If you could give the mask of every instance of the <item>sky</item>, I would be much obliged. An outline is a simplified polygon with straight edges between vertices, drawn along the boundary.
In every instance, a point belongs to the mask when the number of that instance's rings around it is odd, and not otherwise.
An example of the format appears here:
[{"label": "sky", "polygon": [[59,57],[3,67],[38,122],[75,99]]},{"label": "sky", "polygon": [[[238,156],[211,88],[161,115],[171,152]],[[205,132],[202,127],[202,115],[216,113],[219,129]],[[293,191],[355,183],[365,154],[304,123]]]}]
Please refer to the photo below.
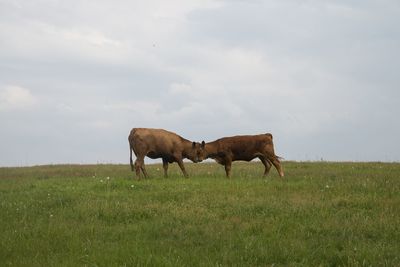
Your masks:
[{"label": "sky", "polygon": [[400,125],[398,117],[400,113],[400,2],[396,0],[334,0],[271,0],[267,1],[161,0],[139,1],[83,0],[0,0],[0,166],[17,166],[71,163],[129,163],[128,135],[132,127],[165,128],[193,141],[211,141],[226,136],[267,133],[273,133],[276,153],[287,160],[308,161],[400,161]]}]

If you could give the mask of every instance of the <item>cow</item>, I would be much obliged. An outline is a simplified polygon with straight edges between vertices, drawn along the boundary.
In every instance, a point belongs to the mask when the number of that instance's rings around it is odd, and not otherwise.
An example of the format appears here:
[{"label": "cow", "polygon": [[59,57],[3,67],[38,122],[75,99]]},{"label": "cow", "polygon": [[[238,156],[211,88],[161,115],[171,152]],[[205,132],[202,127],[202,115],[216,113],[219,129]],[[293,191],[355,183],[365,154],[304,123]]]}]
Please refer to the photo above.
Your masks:
[{"label": "cow", "polygon": [[[174,133],[162,129],[140,128],[133,128],[130,132],[128,139],[130,147],[130,163],[132,171],[136,171],[136,175],[140,181],[140,169],[146,179],[148,177],[144,162],[144,157],[146,156],[153,159],[162,158],[163,163],[164,175],[167,178],[168,163],[177,162],[182,171],[184,176],[188,179],[188,175],[183,164],[183,159],[187,158],[196,163],[201,161],[199,156],[201,155],[203,147],[197,142],[192,142]],[[136,156],[136,160],[134,165],[132,159],[132,150]]]},{"label": "cow", "polygon": [[273,136],[269,133],[265,134],[253,135],[244,135],[220,138],[212,142],[202,143],[204,147],[201,159],[211,158],[220,164],[225,166],[226,175],[228,179],[231,174],[231,165],[233,161],[243,160],[244,161],[250,161],[255,158],[259,158],[265,167],[264,178],[268,174],[271,167],[271,162],[275,167],[282,178],[284,173],[278,156],[275,155],[273,143]]}]

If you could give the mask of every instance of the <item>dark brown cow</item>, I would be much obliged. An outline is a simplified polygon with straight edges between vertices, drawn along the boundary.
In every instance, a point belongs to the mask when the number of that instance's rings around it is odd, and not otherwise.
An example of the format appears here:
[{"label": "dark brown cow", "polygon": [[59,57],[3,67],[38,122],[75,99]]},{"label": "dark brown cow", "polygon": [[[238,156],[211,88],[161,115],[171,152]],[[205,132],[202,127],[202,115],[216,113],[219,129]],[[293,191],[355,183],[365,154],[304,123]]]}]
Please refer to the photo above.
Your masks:
[{"label": "dark brown cow", "polygon": [[[128,138],[130,146],[130,163],[132,171],[135,169],[138,179],[140,179],[140,171],[141,169],[145,177],[148,177],[144,163],[144,157],[147,156],[153,159],[162,158],[164,171],[164,176],[167,177],[168,163],[177,162],[185,177],[189,177],[183,165],[183,159],[187,158],[196,163],[201,161],[200,157],[202,148],[199,143],[189,141],[174,133],[161,129],[139,128],[133,128]],[[136,160],[134,165],[132,159],[132,150],[136,156]]]},{"label": "dark brown cow", "polygon": [[250,161],[258,157],[265,166],[264,176],[267,175],[271,167],[271,162],[275,167],[282,178],[284,175],[278,156],[275,155],[273,143],[273,138],[271,134],[267,133],[268,134],[235,136],[231,137],[225,137],[205,144],[202,158],[211,158],[216,160],[220,164],[225,165],[226,176],[230,178],[231,170],[231,165],[233,161],[241,160],[246,161]]}]

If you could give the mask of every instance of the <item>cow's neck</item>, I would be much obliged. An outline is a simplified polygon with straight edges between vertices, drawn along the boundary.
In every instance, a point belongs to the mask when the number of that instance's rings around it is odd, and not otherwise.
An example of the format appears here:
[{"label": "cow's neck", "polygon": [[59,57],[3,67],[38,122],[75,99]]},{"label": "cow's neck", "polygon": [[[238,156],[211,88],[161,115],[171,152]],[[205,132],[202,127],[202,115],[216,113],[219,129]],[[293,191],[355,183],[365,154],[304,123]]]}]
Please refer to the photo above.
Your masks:
[{"label": "cow's neck", "polygon": [[187,158],[191,151],[192,147],[192,142],[189,141],[184,139],[183,141],[182,139],[183,149],[182,153],[183,157]]},{"label": "cow's neck", "polygon": [[207,153],[207,157],[213,157],[217,155],[218,153],[218,143],[217,141],[213,141],[213,142],[206,143],[205,148],[205,149]]}]

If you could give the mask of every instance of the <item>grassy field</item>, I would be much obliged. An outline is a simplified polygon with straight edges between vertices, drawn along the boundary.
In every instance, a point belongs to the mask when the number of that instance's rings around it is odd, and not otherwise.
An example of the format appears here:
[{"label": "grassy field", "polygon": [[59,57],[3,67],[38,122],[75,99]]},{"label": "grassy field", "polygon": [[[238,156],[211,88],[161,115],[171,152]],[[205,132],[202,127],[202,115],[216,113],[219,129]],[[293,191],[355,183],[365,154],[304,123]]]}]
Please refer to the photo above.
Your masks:
[{"label": "grassy field", "polygon": [[280,179],[273,168],[267,179],[262,178],[263,166],[257,163],[237,163],[233,165],[231,179],[225,179],[223,167],[212,163],[185,165],[192,178],[184,179],[176,165],[169,167],[170,178],[164,179],[161,165],[148,165],[148,171],[152,178],[140,181],[134,180],[128,165],[62,165],[19,168],[0,168],[0,266],[400,266],[400,164],[376,163],[306,163],[284,162],[285,180]]}]

